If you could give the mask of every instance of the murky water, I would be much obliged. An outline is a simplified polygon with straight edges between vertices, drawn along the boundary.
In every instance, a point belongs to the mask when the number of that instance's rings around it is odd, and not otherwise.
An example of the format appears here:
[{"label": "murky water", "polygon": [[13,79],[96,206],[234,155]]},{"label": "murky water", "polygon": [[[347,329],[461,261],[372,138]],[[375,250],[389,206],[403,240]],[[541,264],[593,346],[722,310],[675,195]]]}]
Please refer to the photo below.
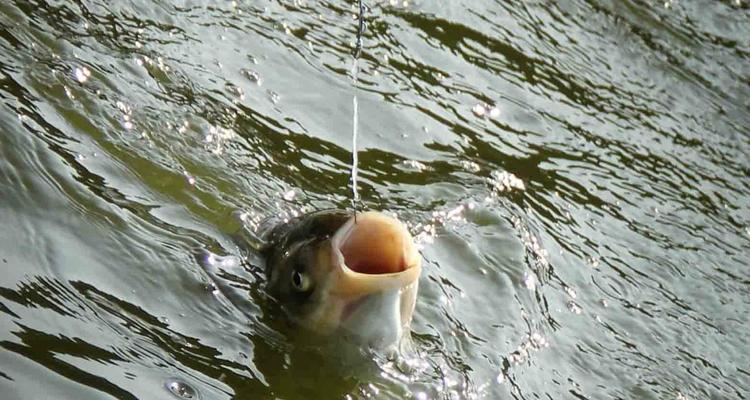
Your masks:
[{"label": "murky water", "polygon": [[356,28],[355,1],[66,1],[7,1],[0,3],[0,386],[3,399],[60,398],[221,399],[440,398],[742,399],[750,397],[750,272],[750,9],[746,0],[718,1],[371,1],[358,74],[359,193],[363,207],[397,213],[419,237],[426,263],[413,327],[414,355],[398,359],[374,358],[354,367],[327,351],[302,351],[265,303],[257,254],[244,258],[231,236],[240,226],[315,209],[349,207],[353,84],[351,70]]}]

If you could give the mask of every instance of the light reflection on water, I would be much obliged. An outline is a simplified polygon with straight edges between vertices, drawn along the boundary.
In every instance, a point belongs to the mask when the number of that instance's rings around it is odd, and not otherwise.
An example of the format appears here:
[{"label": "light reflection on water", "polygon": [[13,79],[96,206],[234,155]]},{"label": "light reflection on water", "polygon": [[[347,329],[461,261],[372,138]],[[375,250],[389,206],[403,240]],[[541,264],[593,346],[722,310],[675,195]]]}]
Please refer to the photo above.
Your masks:
[{"label": "light reflection on water", "polygon": [[61,397],[172,398],[401,398],[744,398],[750,385],[745,327],[749,310],[747,255],[750,245],[750,109],[746,68],[750,54],[747,3],[735,1],[702,2],[584,1],[550,3],[372,1],[357,73],[359,190],[363,207],[391,211],[407,222],[422,247],[425,265],[413,328],[414,350],[395,360],[376,354],[353,367],[331,351],[295,345],[293,329],[278,320],[262,289],[261,258],[238,248],[232,236],[241,226],[260,227],[268,216],[279,222],[309,210],[349,206],[352,107],[351,52],[356,30],[353,5],[345,2],[71,2],[19,1],[0,4],[0,218],[5,229],[0,230],[0,386],[12,398],[32,398],[55,392]]}]

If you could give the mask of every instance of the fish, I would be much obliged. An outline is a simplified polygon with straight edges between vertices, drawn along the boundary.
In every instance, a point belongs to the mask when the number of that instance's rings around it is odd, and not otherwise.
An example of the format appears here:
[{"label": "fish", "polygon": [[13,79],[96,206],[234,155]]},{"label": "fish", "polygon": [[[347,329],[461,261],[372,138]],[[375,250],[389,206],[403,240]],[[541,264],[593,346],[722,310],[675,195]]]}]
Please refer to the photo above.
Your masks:
[{"label": "fish", "polygon": [[376,211],[353,213],[337,210],[324,210],[306,214],[276,226],[266,236],[266,246],[262,252],[265,258],[266,291],[281,307],[291,322],[311,332],[325,336],[341,334],[371,346],[384,346],[398,343],[408,333],[415,308],[422,265],[422,258],[407,227],[397,219]]}]

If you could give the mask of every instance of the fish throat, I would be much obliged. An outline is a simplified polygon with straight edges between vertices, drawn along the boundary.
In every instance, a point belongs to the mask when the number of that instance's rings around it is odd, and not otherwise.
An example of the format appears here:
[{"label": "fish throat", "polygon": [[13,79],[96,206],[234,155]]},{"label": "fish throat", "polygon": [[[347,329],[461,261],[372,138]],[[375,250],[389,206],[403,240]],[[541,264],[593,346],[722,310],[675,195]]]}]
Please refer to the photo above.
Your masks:
[{"label": "fish throat", "polygon": [[351,270],[358,273],[372,275],[391,274],[403,272],[408,268],[405,245],[410,238],[407,238],[404,228],[399,224],[393,224],[387,219],[360,216],[357,220],[352,223],[346,235],[337,247],[343,256],[345,265]]}]

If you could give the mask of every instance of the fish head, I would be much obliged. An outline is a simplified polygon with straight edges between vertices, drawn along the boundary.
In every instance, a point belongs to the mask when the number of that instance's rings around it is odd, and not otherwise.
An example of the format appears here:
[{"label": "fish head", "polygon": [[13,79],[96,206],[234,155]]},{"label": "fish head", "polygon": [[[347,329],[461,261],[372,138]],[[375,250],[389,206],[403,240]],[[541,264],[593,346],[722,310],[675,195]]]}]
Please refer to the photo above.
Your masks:
[{"label": "fish head", "polygon": [[271,246],[276,246],[267,260],[268,292],[279,302],[291,319],[307,329],[322,334],[342,333],[373,345],[396,343],[408,329],[415,305],[421,268],[421,257],[408,230],[400,221],[377,212],[364,212],[356,216],[339,214],[335,216],[320,214],[303,217],[271,241]]}]

